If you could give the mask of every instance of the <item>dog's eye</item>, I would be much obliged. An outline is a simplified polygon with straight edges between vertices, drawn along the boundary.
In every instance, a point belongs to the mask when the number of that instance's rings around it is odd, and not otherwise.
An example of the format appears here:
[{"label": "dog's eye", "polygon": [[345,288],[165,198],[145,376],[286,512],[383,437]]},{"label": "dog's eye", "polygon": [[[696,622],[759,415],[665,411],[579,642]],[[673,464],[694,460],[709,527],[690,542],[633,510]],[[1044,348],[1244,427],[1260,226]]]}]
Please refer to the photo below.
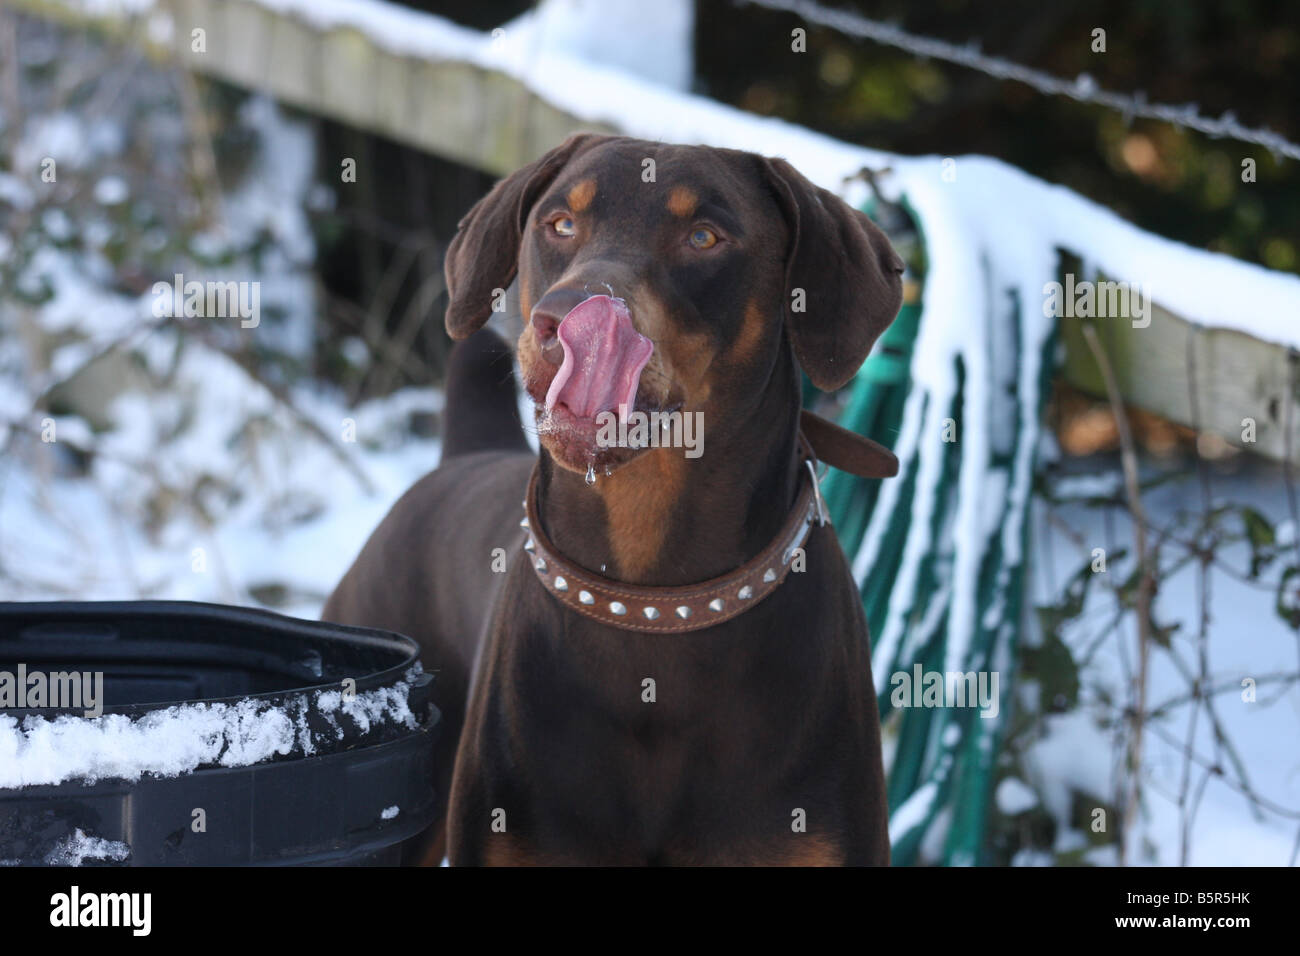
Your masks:
[{"label": "dog's eye", "polygon": [[696,229],[690,234],[689,241],[694,248],[701,249],[708,249],[715,245],[718,241],[718,237],[712,230],[702,227]]},{"label": "dog's eye", "polygon": [[555,233],[560,236],[569,237],[574,235],[576,231],[576,227],[572,218],[567,216],[560,216],[552,222],[552,227]]}]

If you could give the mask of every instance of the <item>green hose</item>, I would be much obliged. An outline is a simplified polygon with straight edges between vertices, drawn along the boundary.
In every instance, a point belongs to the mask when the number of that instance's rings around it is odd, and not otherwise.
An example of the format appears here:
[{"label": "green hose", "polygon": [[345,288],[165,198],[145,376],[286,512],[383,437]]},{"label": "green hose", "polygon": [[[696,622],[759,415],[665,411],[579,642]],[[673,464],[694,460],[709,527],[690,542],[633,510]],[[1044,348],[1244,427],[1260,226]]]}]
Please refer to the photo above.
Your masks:
[{"label": "green hose", "polygon": [[[912,825],[892,831],[894,863],[942,862],[949,865],[986,863],[988,822],[998,749],[1007,719],[1024,610],[1024,565],[1004,553],[1002,538],[994,534],[980,561],[974,628],[964,670],[1000,672],[999,718],[984,718],[977,707],[895,708],[890,702],[891,683],[876,688],[882,721],[892,723],[897,738],[886,790],[892,815],[912,797],[920,803],[905,815]],[[894,219],[884,225],[909,263],[911,275],[901,312],[848,388],[837,418],[842,426],[894,448],[911,391],[910,368],[922,312],[921,300],[926,256],[918,218],[906,203],[882,210]],[[958,505],[962,447],[959,441],[946,444],[929,531],[927,553],[922,558],[894,658],[880,673],[911,672],[917,663],[926,672],[945,670],[953,548],[949,521]],[[861,592],[870,633],[877,639],[884,630],[916,504],[918,459],[915,454],[900,463],[899,492],[873,564],[862,583]],[[881,483],[830,469],[821,488],[845,553],[852,558],[861,547],[880,494]],[[1009,478],[1022,442],[1035,440],[1036,432],[1023,433],[1019,391],[1013,380],[993,382],[991,412],[1015,423],[1004,448],[993,448],[988,479]],[[1018,304],[1013,301],[997,316],[990,347],[1014,344],[1016,361],[1002,367],[1018,369],[1023,360],[1016,319]],[[956,367],[958,387],[949,415],[961,433],[966,369]],[[1042,356],[1038,414],[1050,369],[1051,341]],[[944,841],[925,842],[938,818],[946,814],[948,822]],[[1027,502],[1004,502],[1001,526],[1006,526],[1013,508],[1028,509]],[[899,234],[913,238],[910,256]],[[1029,523],[1026,515],[1017,515],[1026,534]]]}]

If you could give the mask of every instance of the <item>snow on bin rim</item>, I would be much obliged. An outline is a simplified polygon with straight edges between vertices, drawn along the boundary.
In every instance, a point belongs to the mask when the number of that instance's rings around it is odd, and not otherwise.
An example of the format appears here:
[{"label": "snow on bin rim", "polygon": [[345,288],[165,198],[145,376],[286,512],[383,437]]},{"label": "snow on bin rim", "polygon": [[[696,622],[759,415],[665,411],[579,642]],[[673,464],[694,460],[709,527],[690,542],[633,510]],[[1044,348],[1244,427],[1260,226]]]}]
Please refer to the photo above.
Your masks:
[{"label": "snow on bin rim", "polygon": [[[204,702],[171,705],[134,719],[120,713],[91,718],[62,715],[52,719],[31,715],[20,719],[0,713],[0,790],[79,780],[89,785],[108,778],[135,782],[145,775],[172,777],[206,767],[241,767],[287,756],[310,756],[347,736],[343,716],[365,736],[387,729],[416,729],[417,720],[409,705],[410,688],[421,672],[417,664],[406,678],[392,685],[349,696],[338,690],[321,690],[289,695],[279,704],[261,698],[247,698],[234,703]],[[324,717],[324,726],[310,718],[314,713]]]},{"label": "snow on bin rim", "polygon": [[[0,658],[50,654],[61,666],[88,668],[141,660],[170,650],[191,667],[218,659],[227,666],[243,652],[245,666],[284,677],[284,684],[271,691],[210,698],[107,706],[100,717],[53,709],[0,711],[0,791],[72,781],[139,780],[143,775],[170,777],[200,769],[243,767],[271,760],[309,757],[380,742],[413,731],[425,718],[431,678],[418,662],[419,647],[412,639],[392,632],[295,619],[260,610],[188,601],[0,603]],[[318,651],[315,672],[305,673],[301,657],[307,651]],[[261,650],[261,657],[247,657],[250,647]],[[102,643],[93,636],[109,631]]]}]

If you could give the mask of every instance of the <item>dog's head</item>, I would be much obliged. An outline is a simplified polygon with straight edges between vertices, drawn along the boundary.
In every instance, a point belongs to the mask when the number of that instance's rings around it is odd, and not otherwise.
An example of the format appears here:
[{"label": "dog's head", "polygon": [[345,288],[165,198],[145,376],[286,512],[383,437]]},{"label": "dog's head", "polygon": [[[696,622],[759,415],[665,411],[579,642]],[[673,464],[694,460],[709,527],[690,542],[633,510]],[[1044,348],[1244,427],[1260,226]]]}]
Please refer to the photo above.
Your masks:
[{"label": "dog's head", "polygon": [[702,412],[710,430],[749,417],[759,396],[792,353],[817,387],[831,390],[849,381],[900,307],[902,262],[874,223],[827,191],[816,187],[785,162],[739,151],[579,134],[496,185],[464,218],[447,254],[448,332],[458,340],[481,328],[517,272],[524,327],[517,347],[526,390],[536,403],[540,440],[557,464],[575,471],[616,467],[645,450],[597,443],[598,415],[659,411]]}]

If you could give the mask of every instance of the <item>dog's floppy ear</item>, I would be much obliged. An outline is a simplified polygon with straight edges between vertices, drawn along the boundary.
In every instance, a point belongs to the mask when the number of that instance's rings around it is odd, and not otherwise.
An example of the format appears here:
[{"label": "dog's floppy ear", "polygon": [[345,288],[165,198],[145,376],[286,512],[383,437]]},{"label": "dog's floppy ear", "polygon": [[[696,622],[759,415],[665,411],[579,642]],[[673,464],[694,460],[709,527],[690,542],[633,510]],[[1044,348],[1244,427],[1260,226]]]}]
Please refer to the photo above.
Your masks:
[{"label": "dog's floppy ear", "polygon": [[564,143],[497,183],[489,193],[475,204],[458,225],[458,231],[448,248],[444,265],[449,301],[445,316],[446,329],[453,339],[462,340],[483,326],[492,311],[495,291],[509,286],[516,273],[524,218],[540,195],[572,158],[606,137],[580,133],[569,137]]},{"label": "dog's floppy ear", "polygon": [[786,328],[799,363],[817,388],[828,391],[841,387],[853,377],[878,338],[896,317],[902,301],[901,275],[904,265],[881,230],[866,216],[826,190],[815,186],[783,159],[765,159],[763,168],[788,224],[790,240],[786,261],[785,306]]}]

